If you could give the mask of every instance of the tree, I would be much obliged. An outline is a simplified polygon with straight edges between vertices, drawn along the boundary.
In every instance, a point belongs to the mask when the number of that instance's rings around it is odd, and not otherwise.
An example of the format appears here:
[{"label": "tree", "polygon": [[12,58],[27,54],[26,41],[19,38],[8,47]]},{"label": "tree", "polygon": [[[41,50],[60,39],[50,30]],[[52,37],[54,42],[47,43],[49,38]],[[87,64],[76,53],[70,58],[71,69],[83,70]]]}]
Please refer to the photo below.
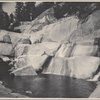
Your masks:
[{"label": "tree", "polygon": [[1,9],[0,10],[0,29],[4,29],[8,30],[10,22],[9,23],[9,18],[8,14]]},{"label": "tree", "polygon": [[35,2],[27,2],[23,3],[21,2],[17,2],[16,5],[16,18],[20,21],[28,21],[32,20],[36,17],[35,12],[36,14],[35,7]]},{"label": "tree", "polygon": [[3,15],[3,20],[2,18],[3,24],[3,29],[4,29],[8,30],[10,23],[8,14],[4,12]]},{"label": "tree", "polygon": [[14,21],[14,15],[11,13],[9,17],[10,19],[10,23],[13,23]]},{"label": "tree", "polygon": [[23,4],[23,2],[17,2],[16,5],[16,11],[15,12],[17,20],[21,21],[23,19],[22,16]]},{"label": "tree", "polygon": [[26,2],[26,11],[27,17],[28,19],[26,20],[33,20],[36,16],[36,11],[35,6],[35,2]]},{"label": "tree", "polygon": [[43,2],[39,4],[36,8],[36,16],[40,15],[40,14],[54,5],[54,2]]}]

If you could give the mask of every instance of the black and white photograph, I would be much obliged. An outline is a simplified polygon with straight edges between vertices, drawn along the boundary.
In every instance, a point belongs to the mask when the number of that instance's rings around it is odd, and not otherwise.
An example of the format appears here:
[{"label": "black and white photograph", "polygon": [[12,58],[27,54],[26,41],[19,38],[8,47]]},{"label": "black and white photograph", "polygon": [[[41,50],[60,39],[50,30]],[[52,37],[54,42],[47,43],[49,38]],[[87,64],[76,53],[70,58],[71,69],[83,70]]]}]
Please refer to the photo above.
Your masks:
[{"label": "black and white photograph", "polygon": [[54,1],[50,2],[38,1],[19,1],[21,2],[16,1],[10,2],[6,1],[6,2],[0,1],[0,98],[55,98],[53,99],[60,98],[100,98],[100,2],[60,2]]}]

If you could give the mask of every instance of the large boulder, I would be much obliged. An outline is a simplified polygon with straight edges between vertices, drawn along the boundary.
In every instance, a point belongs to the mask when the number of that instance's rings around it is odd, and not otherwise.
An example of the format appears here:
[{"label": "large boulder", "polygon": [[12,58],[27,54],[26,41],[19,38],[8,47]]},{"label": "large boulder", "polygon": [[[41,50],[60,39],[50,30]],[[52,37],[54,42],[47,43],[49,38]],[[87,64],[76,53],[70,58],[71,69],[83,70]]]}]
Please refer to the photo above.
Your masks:
[{"label": "large boulder", "polygon": [[15,48],[14,50],[15,54],[15,58],[16,58],[24,54],[25,54],[26,51],[26,54],[30,45],[28,44],[18,44]]},{"label": "large boulder", "polygon": [[72,51],[71,56],[97,56],[98,54],[98,45],[89,45],[91,46],[85,45],[75,45]]},{"label": "large boulder", "polygon": [[19,43],[22,44],[30,44],[31,42],[28,35],[24,35],[19,33],[11,32],[9,32],[9,35],[11,39],[11,41],[14,47],[15,46]]},{"label": "large boulder", "polygon": [[36,55],[40,56],[44,54],[51,55],[49,56],[54,56],[56,52],[60,46],[60,44],[55,42],[43,42],[41,43],[29,45],[28,44],[24,45],[26,44],[20,44],[16,46],[15,50],[15,54],[17,57],[21,55],[34,55],[32,56]]},{"label": "large boulder", "polygon": [[43,34],[40,32],[34,32],[36,33],[32,32],[34,33],[30,34],[30,40],[32,44],[37,43],[41,43],[42,42]]},{"label": "large boulder", "polygon": [[67,42],[65,41],[69,40],[69,38],[73,32],[73,31],[77,30],[78,26],[77,28],[78,24],[78,20],[79,22],[78,18],[74,17],[76,16],[72,16],[70,17],[64,18],[61,20],[60,20],[57,22],[47,26],[44,28],[44,33],[46,33],[44,36],[43,40],[46,41],[50,41],[63,42]]},{"label": "large boulder", "polygon": [[68,60],[68,65],[71,71],[71,72],[70,76],[73,77],[80,79],[87,79],[92,78],[95,74],[100,64],[100,58],[99,57],[85,56],[73,56],[75,57],[70,57]]},{"label": "large boulder", "polygon": [[4,43],[0,43],[0,55],[7,56],[12,56],[12,52],[13,48],[12,44]]},{"label": "large boulder", "polygon": [[15,59],[16,63],[15,61],[15,66],[16,68],[20,68],[28,66],[30,66],[36,71],[41,70],[43,66],[43,65],[46,61],[48,57],[47,55],[38,56],[28,55],[24,55]]},{"label": "large boulder", "polygon": [[25,44],[20,44],[16,46],[15,51],[15,58],[16,56],[15,61],[15,66],[16,68],[20,68],[24,66],[31,66],[35,69],[33,70],[39,71],[37,70],[42,69],[42,65],[46,62],[49,56],[54,56],[56,52],[60,46],[60,44],[55,42],[42,42],[44,43],[32,44],[33,45]]},{"label": "large boulder", "polygon": [[13,74],[16,76],[26,76],[37,75],[37,74],[33,68],[29,66],[25,67],[22,67],[15,70],[10,73]]},{"label": "large boulder", "polygon": [[89,98],[100,98],[100,94],[99,96],[100,90],[100,84],[99,84],[94,91],[90,94]]},{"label": "large boulder", "polygon": [[32,45],[26,44],[20,44],[16,46],[15,51],[15,58],[16,56],[15,60],[15,64],[16,68],[17,68],[21,67],[20,68],[24,66],[31,66],[35,69],[33,70],[39,71],[37,70],[42,69],[42,65],[45,63],[49,56],[54,56],[56,52],[60,46],[60,44],[55,42],[41,42],[43,43],[33,44]]},{"label": "large boulder", "polygon": [[24,28],[26,29],[22,32],[25,33],[31,33],[32,31],[35,32],[41,30],[43,27],[56,21],[56,18],[54,16],[54,10],[55,9],[52,8],[48,9],[41,14],[34,20],[31,22],[31,24]]},{"label": "large boulder", "polygon": [[30,27],[31,21],[26,21],[24,22],[20,22],[21,25],[16,27],[14,27],[14,31],[20,31],[21,33],[26,30],[26,29],[29,25]]},{"label": "large boulder", "polygon": [[3,37],[8,34],[8,32],[3,30],[0,30],[0,42],[4,42],[3,39],[4,41]]}]

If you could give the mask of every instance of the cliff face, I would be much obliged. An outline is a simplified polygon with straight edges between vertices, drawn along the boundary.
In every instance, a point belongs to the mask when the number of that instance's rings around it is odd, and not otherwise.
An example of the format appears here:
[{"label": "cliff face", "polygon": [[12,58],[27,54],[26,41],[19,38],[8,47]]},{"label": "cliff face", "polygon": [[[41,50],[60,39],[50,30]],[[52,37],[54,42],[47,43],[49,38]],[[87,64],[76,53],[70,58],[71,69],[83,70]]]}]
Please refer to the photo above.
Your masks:
[{"label": "cliff face", "polygon": [[[47,9],[47,11],[41,14],[38,18],[33,21],[32,22],[28,28],[23,33],[16,33],[4,31],[1,31],[0,39],[0,43],[1,47],[3,47],[0,52],[1,57],[2,56],[11,56],[12,54],[13,60],[11,58],[11,61],[15,67],[13,71],[11,73],[15,74],[16,75],[35,75],[41,73],[48,74],[52,74],[63,75],[77,78],[86,79],[93,79],[94,75],[98,73],[98,69],[100,64],[99,51],[99,39],[96,38],[98,37],[99,38],[99,13],[100,11],[96,11],[89,16],[84,22],[81,22],[76,16],[72,16],[64,18],[57,20],[54,18],[52,10],[51,11],[50,9],[51,13],[47,13],[49,12]],[[8,48],[6,50],[4,46]],[[9,43],[7,42],[10,41]]]}]

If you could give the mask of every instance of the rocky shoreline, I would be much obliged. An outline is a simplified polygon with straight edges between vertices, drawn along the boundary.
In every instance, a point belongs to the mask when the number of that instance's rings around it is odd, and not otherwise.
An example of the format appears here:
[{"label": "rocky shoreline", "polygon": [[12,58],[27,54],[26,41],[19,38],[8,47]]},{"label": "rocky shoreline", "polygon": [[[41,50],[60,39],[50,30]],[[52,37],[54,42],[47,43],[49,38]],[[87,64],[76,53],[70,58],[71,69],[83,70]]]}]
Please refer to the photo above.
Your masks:
[{"label": "rocky shoreline", "polygon": [[18,93],[13,93],[11,89],[9,89],[4,86],[2,81],[0,81],[0,98],[30,98],[28,96],[22,95]]}]

